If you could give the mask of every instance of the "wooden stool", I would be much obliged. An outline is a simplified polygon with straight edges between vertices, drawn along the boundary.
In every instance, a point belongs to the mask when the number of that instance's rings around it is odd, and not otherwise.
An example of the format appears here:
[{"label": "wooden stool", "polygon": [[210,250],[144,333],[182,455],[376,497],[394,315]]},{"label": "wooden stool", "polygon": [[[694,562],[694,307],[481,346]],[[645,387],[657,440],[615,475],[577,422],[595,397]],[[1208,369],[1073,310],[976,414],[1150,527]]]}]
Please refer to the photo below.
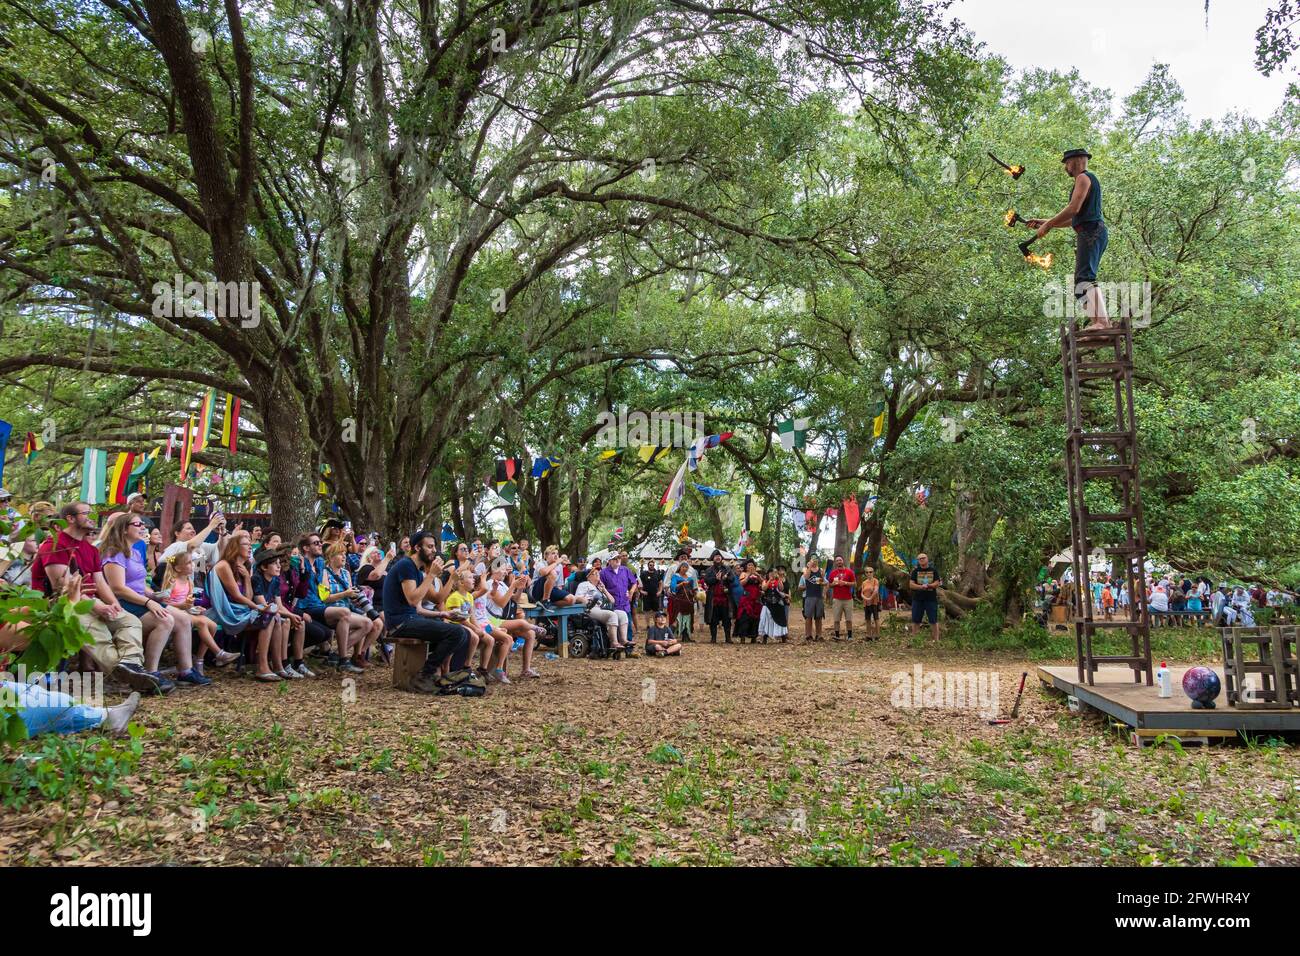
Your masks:
[{"label": "wooden stool", "polygon": [[395,641],[392,665],[392,683],[394,688],[401,690],[410,690],[410,681],[422,672],[427,659],[428,645],[425,641],[411,638],[399,639]]}]

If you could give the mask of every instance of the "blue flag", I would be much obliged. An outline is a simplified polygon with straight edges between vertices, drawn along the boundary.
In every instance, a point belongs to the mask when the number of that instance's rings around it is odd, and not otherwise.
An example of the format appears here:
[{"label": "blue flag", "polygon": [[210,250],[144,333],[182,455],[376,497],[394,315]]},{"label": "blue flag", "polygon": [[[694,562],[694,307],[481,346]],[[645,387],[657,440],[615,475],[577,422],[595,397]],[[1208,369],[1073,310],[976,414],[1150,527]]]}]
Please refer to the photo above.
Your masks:
[{"label": "blue flag", "polygon": [[0,484],[3,484],[3,474],[5,450],[11,434],[12,426],[10,422],[0,420]]},{"label": "blue flag", "polygon": [[728,495],[730,492],[698,484],[692,485],[702,494],[707,498],[711,498],[719,496]]}]

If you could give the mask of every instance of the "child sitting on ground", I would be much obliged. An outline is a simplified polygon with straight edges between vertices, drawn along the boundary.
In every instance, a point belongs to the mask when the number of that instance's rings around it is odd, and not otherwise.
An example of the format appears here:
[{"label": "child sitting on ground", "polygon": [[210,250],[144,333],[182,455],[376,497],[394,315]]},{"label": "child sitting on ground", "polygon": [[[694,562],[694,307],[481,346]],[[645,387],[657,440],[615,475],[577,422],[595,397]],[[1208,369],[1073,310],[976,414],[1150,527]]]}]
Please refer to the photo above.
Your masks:
[{"label": "child sitting on ground", "polygon": [[682,644],[667,623],[667,614],[661,610],[655,614],[653,625],[648,629],[646,643],[646,653],[651,656],[680,656],[682,649]]}]

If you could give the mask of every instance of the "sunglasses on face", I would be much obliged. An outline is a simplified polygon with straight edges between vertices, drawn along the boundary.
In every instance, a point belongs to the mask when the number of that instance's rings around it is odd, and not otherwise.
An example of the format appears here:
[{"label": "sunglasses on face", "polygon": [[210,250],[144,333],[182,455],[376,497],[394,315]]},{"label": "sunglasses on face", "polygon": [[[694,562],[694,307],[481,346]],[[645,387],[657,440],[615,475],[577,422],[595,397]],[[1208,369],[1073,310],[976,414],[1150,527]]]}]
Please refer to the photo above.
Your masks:
[{"label": "sunglasses on face", "polygon": [[130,527],[144,527],[143,522],[138,520],[129,522]]}]

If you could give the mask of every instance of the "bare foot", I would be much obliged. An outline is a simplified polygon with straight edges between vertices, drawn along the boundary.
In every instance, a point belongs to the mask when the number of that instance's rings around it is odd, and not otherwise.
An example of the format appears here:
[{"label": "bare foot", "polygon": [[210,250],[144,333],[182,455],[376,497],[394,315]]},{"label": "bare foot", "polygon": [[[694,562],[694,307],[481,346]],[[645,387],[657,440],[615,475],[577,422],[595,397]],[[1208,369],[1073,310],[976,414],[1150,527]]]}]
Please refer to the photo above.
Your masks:
[{"label": "bare foot", "polygon": [[1102,319],[1098,318],[1093,320],[1092,323],[1085,327],[1084,331],[1104,330],[1109,329],[1114,327],[1113,323],[1106,319]]}]

